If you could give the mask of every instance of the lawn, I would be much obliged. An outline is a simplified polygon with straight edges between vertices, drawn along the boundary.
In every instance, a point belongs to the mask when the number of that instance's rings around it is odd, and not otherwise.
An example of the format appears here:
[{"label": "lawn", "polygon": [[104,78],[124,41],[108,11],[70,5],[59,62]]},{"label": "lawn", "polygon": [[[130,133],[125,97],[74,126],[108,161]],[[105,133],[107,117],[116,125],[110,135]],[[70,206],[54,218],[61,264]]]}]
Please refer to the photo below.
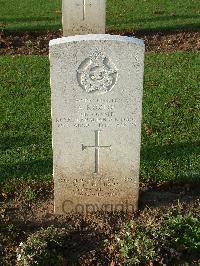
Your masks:
[{"label": "lawn", "polygon": [[[181,182],[200,181],[200,149],[199,136],[200,120],[199,99],[198,69],[200,61],[198,53],[183,53],[162,54],[147,53],[145,61],[145,77],[142,132],[141,171],[141,182]],[[0,87],[1,113],[0,126],[1,135],[0,140],[0,182],[19,179],[24,180],[50,180],[52,176],[51,124],[50,105],[49,65],[47,56],[16,56],[12,57],[2,56],[0,60],[0,75],[2,79]]]},{"label": "lawn", "polygon": [[[150,1],[142,0],[107,0],[107,30],[114,31],[125,31],[153,29],[199,29],[200,23],[200,17],[199,0],[179,0],[175,1],[171,0],[166,1],[164,0],[148,0]],[[21,30],[28,29],[28,30],[35,29],[61,29],[61,0],[28,0],[24,1],[18,0],[0,0],[1,7],[0,12],[0,27],[3,29]]]},{"label": "lawn", "polygon": [[33,29],[57,29],[61,28],[61,11],[60,13],[61,5],[61,0],[36,0],[38,1],[30,0],[18,0],[16,1],[12,0],[6,1],[8,0],[1,0],[0,19],[0,24],[1,28],[18,30]]}]

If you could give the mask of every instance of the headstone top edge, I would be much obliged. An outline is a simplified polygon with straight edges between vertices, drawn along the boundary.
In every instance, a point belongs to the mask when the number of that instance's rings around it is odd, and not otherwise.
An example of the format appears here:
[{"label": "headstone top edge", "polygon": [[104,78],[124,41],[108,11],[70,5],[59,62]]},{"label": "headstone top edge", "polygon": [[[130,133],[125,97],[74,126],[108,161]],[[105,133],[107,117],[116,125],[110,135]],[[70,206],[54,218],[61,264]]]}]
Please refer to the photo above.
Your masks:
[{"label": "headstone top edge", "polygon": [[145,45],[143,40],[137,38],[125,36],[116,35],[104,34],[90,34],[86,35],[78,35],[65,37],[54,39],[49,42],[49,46],[51,47],[52,46],[58,45],[66,43],[74,42],[89,41],[118,41],[126,43],[131,43],[144,47]]}]

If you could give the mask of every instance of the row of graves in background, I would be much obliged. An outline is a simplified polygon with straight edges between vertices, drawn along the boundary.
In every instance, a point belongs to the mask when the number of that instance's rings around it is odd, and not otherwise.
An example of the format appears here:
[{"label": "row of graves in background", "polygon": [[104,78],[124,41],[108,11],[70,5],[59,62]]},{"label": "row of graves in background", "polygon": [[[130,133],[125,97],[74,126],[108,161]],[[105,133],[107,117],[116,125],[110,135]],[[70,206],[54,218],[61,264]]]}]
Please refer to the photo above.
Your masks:
[{"label": "row of graves in background", "polygon": [[138,203],[141,133],[144,56],[144,44],[142,40],[132,38],[105,34],[106,8],[105,0],[63,0],[63,33],[65,37],[50,41],[51,92],[52,102],[53,158],[55,213],[64,214],[71,212],[112,211],[136,211]]}]

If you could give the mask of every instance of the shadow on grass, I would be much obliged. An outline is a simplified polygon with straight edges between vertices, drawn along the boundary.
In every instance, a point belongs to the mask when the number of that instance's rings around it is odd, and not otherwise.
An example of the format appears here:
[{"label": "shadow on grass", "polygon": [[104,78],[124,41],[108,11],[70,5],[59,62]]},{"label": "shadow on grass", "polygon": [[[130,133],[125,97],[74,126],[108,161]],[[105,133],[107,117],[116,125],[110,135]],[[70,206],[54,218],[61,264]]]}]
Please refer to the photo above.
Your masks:
[{"label": "shadow on grass", "polygon": [[0,182],[3,182],[7,180],[5,179],[21,179],[19,178],[26,179],[30,179],[35,180],[40,179],[45,177],[43,176],[48,176],[52,175],[53,171],[53,166],[52,159],[48,158],[46,159],[36,160],[32,160],[29,162],[22,162],[15,164],[11,164],[13,165],[6,164],[0,165]]},{"label": "shadow on grass", "polygon": [[[27,179],[37,179],[44,178],[44,176],[51,175],[53,166],[52,165],[52,158],[37,159],[33,160],[31,156],[39,156],[37,150],[37,149],[41,149],[41,146],[44,140],[44,137],[28,136],[19,136],[13,137],[7,136],[9,137],[0,137],[0,152],[9,153],[12,159],[12,152],[16,153],[18,148],[26,149],[31,147],[33,151],[31,153],[29,158],[24,159],[22,158],[20,162],[11,164],[4,163],[0,164],[0,182],[9,179],[18,179],[22,178]],[[50,143],[49,141],[49,145],[51,145]],[[46,138],[45,143],[46,145]],[[36,149],[36,154],[35,152]]]},{"label": "shadow on grass", "polygon": [[141,152],[141,174],[142,172],[141,180],[145,180],[149,173],[151,176],[150,181],[154,183],[160,182],[164,182],[178,184],[190,183],[191,184],[200,183],[200,169],[198,164],[200,157],[198,157],[200,153],[200,142],[195,142],[191,143],[184,143],[159,146],[146,147],[142,147]]},{"label": "shadow on grass", "polygon": [[13,137],[10,136],[6,137],[0,137],[0,151],[5,151],[9,149],[18,147],[22,147],[35,144],[36,143],[38,143],[38,137],[30,136],[31,137],[23,136],[19,136]]},{"label": "shadow on grass", "polygon": [[155,162],[161,159],[170,159],[178,157],[186,157],[191,154],[196,154],[196,155],[200,154],[200,142],[195,142],[193,143],[187,143],[175,144],[160,146],[146,147],[142,147],[141,152],[141,158],[142,160],[151,161],[155,161]]},{"label": "shadow on grass", "polygon": [[[190,15],[177,15],[161,16],[156,16],[156,15],[153,17],[139,18],[137,19],[129,17],[129,19],[119,20],[119,23],[126,24],[127,22],[130,23],[132,22],[133,24],[136,23],[155,22],[168,21],[172,21],[180,19],[195,19],[199,18],[200,20],[200,16],[198,15],[188,16]],[[199,25],[198,21],[197,23],[193,23],[197,25]]]},{"label": "shadow on grass", "polygon": [[[21,162],[14,164],[4,164],[0,165],[0,181],[4,181],[9,178],[14,178],[21,179],[19,178],[30,179],[39,179],[47,175],[51,175],[52,173],[53,166],[52,162],[52,158],[45,158],[47,159],[32,160],[25,162]],[[146,147],[142,147],[141,152],[141,161],[156,162],[160,160],[171,160],[178,157],[183,158],[188,158],[192,154],[196,155],[200,154],[200,145],[199,141],[194,143],[175,144],[160,146]],[[14,137],[12,138],[7,138],[1,139],[1,143],[0,150],[5,151],[8,149],[26,146],[37,142],[38,140],[34,137],[30,138],[18,137]]]},{"label": "shadow on grass", "polygon": [[13,25],[7,26],[6,24],[0,23],[0,30],[10,31],[10,32],[14,31],[16,32],[31,31],[48,31],[52,30],[57,31],[61,29],[61,23],[53,23],[53,25],[27,25],[23,26]]},{"label": "shadow on grass", "polygon": [[26,17],[22,18],[24,17],[18,18],[0,18],[0,23],[11,23],[26,22],[34,22],[49,21],[55,21],[57,17],[56,16],[54,17]]}]

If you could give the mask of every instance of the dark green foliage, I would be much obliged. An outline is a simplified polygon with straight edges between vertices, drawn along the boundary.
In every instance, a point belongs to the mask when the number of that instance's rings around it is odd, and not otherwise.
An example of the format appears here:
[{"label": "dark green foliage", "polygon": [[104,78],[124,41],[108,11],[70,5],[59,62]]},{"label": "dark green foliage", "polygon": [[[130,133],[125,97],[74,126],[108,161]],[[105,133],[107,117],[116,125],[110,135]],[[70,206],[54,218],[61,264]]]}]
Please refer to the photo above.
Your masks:
[{"label": "dark green foliage", "polygon": [[[200,262],[200,220],[192,215],[185,215],[179,214],[175,216],[172,216],[168,214],[161,219],[157,223],[152,221],[150,225],[137,225],[139,223],[131,222],[122,227],[111,242],[110,245],[113,251],[112,257],[118,258],[118,262],[127,265],[149,265],[149,263],[154,263],[162,258],[163,262],[168,264],[166,265],[174,265],[174,263],[183,261],[188,262],[192,265],[192,261]],[[108,241],[106,241],[106,245],[108,245]]]},{"label": "dark green foliage", "polygon": [[66,238],[68,233],[67,230],[55,228],[53,226],[43,229],[29,236],[25,243],[20,243],[19,247],[17,250],[17,255],[18,265],[39,265],[41,266],[50,265],[54,266],[59,265],[63,265],[62,263],[63,259],[61,253],[62,255],[62,249]]},{"label": "dark green foliage", "polygon": [[118,251],[121,257],[121,259],[125,265],[137,265],[142,263],[144,264],[147,262],[151,261],[155,256],[155,249],[153,240],[152,240],[148,234],[147,230],[139,226],[135,223],[131,223],[127,225],[126,224],[125,228],[120,231],[119,235],[116,235],[115,242],[116,240],[116,247],[115,247]]},{"label": "dark green foliage", "polygon": [[176,217],[170,217],[166,224],[166,229],[164,234],[167,235],[167,245],[173,248],[176,248],[176,250],[184,252],[186,257],[189,256],[198,256],[200,252],[200,219],[194,217],[190,214],[185,216],[181,215],[177,215]]}]

